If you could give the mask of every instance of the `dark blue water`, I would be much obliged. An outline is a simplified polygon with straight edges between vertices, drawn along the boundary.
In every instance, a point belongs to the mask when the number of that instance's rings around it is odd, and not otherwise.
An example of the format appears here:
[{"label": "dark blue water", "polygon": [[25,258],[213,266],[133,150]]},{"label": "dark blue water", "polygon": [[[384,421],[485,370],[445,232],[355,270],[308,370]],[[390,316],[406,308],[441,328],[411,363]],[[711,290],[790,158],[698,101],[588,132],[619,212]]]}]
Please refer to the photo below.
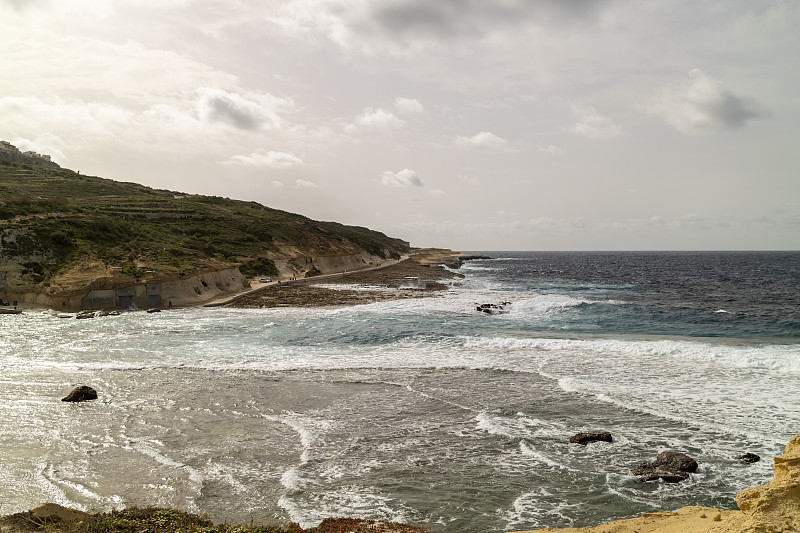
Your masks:
[{"label": "dark blue water", "polygon": [[800,252],[479,252],[496,259],[482,263],[491,266],[491,275],[507,288],[520,291],[532,291],[544,294],[562,294],[585,299],[586,303],[562,314],[561,319],[543,324],[542,330],[583,333],[663,335],[693,337],[725,337],[757,341],[796,343],[800,338]]}]

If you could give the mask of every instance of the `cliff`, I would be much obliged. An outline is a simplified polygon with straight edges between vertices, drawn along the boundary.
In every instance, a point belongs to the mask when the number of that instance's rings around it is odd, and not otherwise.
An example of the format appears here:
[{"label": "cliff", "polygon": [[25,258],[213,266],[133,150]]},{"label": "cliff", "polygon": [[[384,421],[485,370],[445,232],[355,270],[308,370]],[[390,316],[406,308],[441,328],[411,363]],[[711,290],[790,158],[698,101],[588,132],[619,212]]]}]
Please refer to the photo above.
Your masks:
[{"label": "cliff", "polygon": [[800,434],[793,437],[785,448],[783,455],[774,458],[774,475],[772,481],[764,485],[744,490],[735,497],[740,510],[723,510],[711,508],[688,506],[673,512],[646,513],[638,518],[616,521],[594,527],[578,528],[547,528],[532,530],[538,532],[559,533],[788,533],[800,531]]},{"label": "cliff", "polygon": [[[69,310],[82,306],[83,296],[99,296],[104,302],[127,300],[127,294],[118,294],[121,289],[151,290],[155,287],[191,285],[188,300],[248,284],[245,279],[263,276],[303,277],[337,269],[353,270],[389,258],[396,259],[410,250],[408,243],[367,228],[319,221],[252,202],[154,189],[136,184],[83,175],[50,163],[46,156],[21,152],[7,142],[0,143],[0,297],[23,304]],[[214,279],[212,290],[201,276],[226,271],[224,283]],[[91,292],[115,291],[114,299],[104,298]],[[192,285],[189,280],[205,282]]]}]

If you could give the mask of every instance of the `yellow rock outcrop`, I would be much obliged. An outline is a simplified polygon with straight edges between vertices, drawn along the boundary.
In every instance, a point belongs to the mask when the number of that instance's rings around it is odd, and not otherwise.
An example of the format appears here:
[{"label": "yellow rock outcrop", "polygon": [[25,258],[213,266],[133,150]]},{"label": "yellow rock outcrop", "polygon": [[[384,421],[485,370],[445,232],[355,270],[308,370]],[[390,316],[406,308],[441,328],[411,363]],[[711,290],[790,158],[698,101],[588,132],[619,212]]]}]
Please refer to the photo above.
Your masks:
[{"label": "yellow rock outcrop", "polygon": [[566,533],[788,533],[800,531],[800,434],[793,437],[785,448],[783,455],[774,458],[774,475],[772,481],[764,485],[744,490],[738,494],[736,500],[740,510],[735,511],[701,507],[688,506],[673,512],[646,513],[638,518],[616,521],[594,527],[576,528],[545,528],[533,530],[537,532]]}]

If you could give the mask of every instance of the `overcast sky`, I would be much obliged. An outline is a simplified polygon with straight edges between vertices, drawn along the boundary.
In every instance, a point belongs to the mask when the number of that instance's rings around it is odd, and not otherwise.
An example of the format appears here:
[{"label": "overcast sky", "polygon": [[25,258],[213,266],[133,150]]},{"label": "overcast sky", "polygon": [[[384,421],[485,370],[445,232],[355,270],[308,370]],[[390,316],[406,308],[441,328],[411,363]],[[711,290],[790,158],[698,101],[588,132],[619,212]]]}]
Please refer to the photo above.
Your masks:
[{"label": "overcast sky", "polygon": [[370,227],[420,246],[440,246],[463,250],[800,249],[800,2],[793,0],[285,0],[0,0],[0,139],[53,156],[58,164],[84,173],[166,189],[254,201],[314,218]]}]

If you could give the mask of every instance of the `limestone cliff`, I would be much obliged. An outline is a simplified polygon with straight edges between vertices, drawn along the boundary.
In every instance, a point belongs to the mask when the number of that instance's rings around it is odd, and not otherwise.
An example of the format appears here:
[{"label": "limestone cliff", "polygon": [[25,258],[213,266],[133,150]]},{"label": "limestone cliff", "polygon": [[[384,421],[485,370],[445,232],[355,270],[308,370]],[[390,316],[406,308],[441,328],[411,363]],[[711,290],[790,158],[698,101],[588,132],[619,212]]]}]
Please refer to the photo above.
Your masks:
[{"label": "limestone cliff", "polygon": [[723,510],[712,508],[688,506],[673,512],[646,513],[638,518],[616,521],[594,527],[578,528],[545,528],[532,530],[537,532],[564,533],[788,533],[800,531],[800,434],[793,437],[785,448],[783,455],[774,458],[774,475],[772,481],[764,485],[744,490],[738,494],[736,500],[740,510]]}]

